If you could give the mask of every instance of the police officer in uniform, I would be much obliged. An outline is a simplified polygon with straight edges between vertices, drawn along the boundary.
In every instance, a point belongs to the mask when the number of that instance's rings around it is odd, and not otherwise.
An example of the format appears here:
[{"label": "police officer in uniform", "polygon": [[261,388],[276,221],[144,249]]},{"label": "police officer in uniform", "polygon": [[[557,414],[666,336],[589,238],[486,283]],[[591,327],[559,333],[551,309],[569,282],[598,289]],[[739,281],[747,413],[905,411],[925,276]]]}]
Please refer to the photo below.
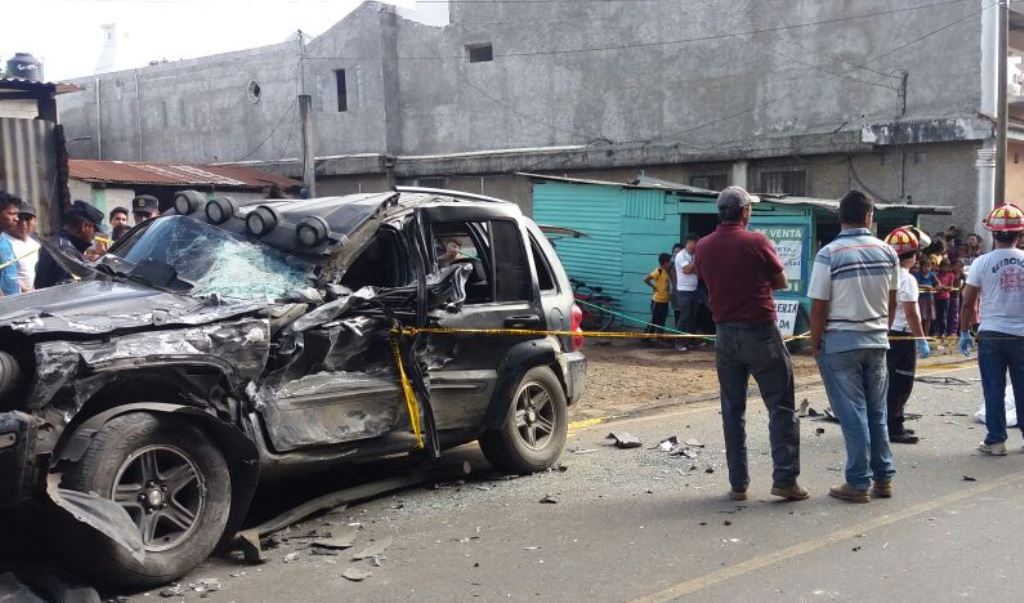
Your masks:
[{"label": "police officer in uniform", "polygon": [[[85,201],[76,200],[64,215],[62,231],[52,240],[53,245],[69,256],[85,262],[84,252],[93,245],[95,234],[101,227],[104,216],[103,212]],[[39,260],[36,269],[35,290],[72,281],[71,275],[58,264],[47,249],[43,247],[40,251]]]},{"label": "police officer in uniform", "polygon": [[158,217],[160,213],[159,206],[159,201],[154,195],[143,194],[134,198],[132,202],[132,211],[134,224],[137,225],[148,220]]}]

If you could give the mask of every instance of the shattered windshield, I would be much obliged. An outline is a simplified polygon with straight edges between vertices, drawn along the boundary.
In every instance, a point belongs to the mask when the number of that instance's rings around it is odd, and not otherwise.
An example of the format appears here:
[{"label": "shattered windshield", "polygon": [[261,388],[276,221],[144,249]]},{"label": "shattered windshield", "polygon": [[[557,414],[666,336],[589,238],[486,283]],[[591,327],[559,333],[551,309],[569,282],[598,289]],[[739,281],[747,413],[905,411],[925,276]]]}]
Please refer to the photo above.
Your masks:
[{"label": "shattered windshield", "polygon": [[288,292],[309,287],[313,284],[312,274],[314,266],[310,261],[249,240],[236,234],[186,216],[167,216],[156,221],[144,231],[113,250],[117,257],[136,265],[147,260],[174,267],[178,277],[194,285],[189,294],[197,296],[213,295],[250,301],[279,299]]}]

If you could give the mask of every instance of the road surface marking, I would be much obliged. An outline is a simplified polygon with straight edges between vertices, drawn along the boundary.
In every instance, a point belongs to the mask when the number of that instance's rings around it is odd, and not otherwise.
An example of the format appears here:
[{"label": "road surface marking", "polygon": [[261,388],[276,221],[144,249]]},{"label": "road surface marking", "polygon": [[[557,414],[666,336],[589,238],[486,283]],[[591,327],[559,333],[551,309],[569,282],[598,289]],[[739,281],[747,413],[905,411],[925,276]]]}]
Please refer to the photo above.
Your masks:
[{"label": "road surface marking", "polygon": [[1004,486],[1024,482],[1024,472],[1018,472],[986,483],[948,494],[944,496],[860,523],[831,533],[822,538],[817,537],[780,550],[765,554],[677,584],[655,593],[636,599],[630,603],[661,603],[671,601],[795,557],[799,557],[846,540],[855,538],[870,531],[885,527],[965,500]]}]

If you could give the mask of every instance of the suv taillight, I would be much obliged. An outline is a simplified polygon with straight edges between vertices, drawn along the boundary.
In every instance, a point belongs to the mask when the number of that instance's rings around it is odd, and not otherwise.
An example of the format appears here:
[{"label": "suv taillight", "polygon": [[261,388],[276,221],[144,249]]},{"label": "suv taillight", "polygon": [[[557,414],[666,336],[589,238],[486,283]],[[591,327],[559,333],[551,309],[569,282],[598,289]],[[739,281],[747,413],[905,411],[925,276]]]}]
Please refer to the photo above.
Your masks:
[{"label": "suv taillight", "polygon": [[572,350],[575,351],[579,350],[584,345],[584,338],[581,327],[583,319],[583,313],[580,307],[574,303],[571,309],[571,330],[575,333],[572,337]]}]

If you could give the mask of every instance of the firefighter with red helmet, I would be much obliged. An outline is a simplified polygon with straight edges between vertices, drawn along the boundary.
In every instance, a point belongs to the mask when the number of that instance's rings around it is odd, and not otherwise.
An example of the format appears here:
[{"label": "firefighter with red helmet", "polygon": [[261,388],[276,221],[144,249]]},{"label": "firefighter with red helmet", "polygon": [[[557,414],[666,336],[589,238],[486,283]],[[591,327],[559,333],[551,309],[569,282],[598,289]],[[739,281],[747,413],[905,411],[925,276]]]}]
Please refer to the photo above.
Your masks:
[{"label": "firefighter with red helmet", "polygon": [[[1006,380],[1009,373],[1017,406],[1018,416],[1024,416],[1024,252],[1016,248],[1024,232],[1024,211],[1019,206],[1007,203],[992,210],[985,221],[985,227],[992,233],[994,249],[976,259],[972,264],[962,293],[963,305],[959,350],[967,356],[975,346],[969,330],[973,323],[980,322],[978,334],[978,359],[985,402],[987,435],[977,449],[988,455],[1005,456],[1007,435],[1005,405]],[[980,321],[976,317],[976,302],[980,296]]]},{"label": "firefighter with red helmet", "polygon": [[893,248],[899,258],[899,287],[896,293],[897,303],[896,311],[890,313],[889,346],[886,356],[888,379],[887,402],[887,418],[889,441],[895,443],[915,444],[920,440],[913,430],[905,427],[904,409],[911,395],[914,383],[917,357],[926,358],[930,355],[930,347],[923,330],[918,304],[918,283],[910,271],[921,251],[932,242],[924,232],[913,226],[904,226],[895,229],[885,237],[885,242]]}]

